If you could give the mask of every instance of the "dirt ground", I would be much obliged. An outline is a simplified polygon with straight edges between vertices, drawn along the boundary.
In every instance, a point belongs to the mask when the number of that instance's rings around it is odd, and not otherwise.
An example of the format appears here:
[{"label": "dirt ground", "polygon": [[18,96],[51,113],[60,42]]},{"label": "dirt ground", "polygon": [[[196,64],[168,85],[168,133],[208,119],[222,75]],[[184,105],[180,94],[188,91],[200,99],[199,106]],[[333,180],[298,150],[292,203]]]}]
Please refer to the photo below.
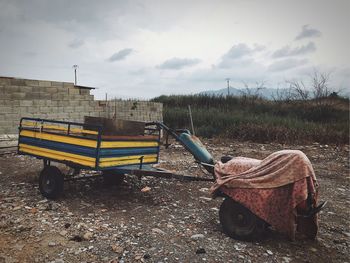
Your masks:
[{"label": "dirt ground", "polygon": [[[320,200],[328,200],[328,205],[320,214],[320,226],[317,240],[313,241],[298,238],[291,242],[287,237],[271,231],[264,240],[257,242],[248,242],[238,241],[225,236],[219,223],[218,211],[223,198],[211,199],[209,194],[210,182],[185,182],[167,179],[127,177],[122,185],[110,187],[105,185],[101,177],[65,183],[64,195],[57,201],[51,201],[42,197],[38,189],[38,174],[42,168],[42,162],[33,158],[9,153],[0,155],[0,262],[169,262],[337,262],[350,262],[349,253],[350,238],[349,187],[349,146],[342,147],[314,144],[305,146],[270,144],[245,143],[234,141],[205,141],[206,145],[217,161],[222,155],[243,156],[262,159],[275,151],[283,149],[298,149],[304,151],[313,164],[320,184]],[[201,171],[193,161],[193,157],[178,145],[173,145],[168,149],[161,148],[160,166],[188,175],[202,175]]]}]

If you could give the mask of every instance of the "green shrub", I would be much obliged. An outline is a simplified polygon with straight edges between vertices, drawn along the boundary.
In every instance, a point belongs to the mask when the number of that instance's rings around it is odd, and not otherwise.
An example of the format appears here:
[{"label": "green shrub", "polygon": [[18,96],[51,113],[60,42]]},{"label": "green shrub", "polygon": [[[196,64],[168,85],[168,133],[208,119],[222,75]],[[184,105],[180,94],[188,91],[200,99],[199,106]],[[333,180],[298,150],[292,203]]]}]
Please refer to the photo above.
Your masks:
[{"label": "green shrub", "polygon": [[185,128],[190,129],[190,124],[188,110],[188,105],[191,105],[191,107],[195,130],[197,135],[209,138],[214,137],[222,137],[261,142],[300,143],[318,142],[332,144],[330,143],[340,144],[349,143],[349,100],[342,98],[338,100],[332,98],[332,102],[326,101],[320,104],[312,100],[304,101],[291,101],[287,102],[279,101],[269,101],[261,99],[245,97],[241,98],[235,97],[225,97],[203,96],[198,95],[182,96],[161,96],[153,100],[164,104],[164,122],[172,128]]}]

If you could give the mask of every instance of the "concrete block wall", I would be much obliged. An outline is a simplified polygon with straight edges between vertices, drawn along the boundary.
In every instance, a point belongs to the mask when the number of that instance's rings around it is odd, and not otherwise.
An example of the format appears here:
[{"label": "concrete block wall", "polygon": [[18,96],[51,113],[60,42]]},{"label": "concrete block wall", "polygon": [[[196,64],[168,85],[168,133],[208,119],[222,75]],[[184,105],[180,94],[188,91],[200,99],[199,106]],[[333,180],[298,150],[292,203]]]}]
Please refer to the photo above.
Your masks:
[{"label": "concrete block wall", "polygon": [[162,121],[163,119],[162,114],[163,108],[161,103],[152,102],[146,101],[122,100],[112,100],[107,102],[107,106],[104,112],[101,116],[112,118],[122,119],[126,120],[147,121]]},{"label": "concrete block wall", "polygon": [[162,120],[162,104],[144,101],[128,101],[118,100],[111,102],[100,101],[94,100],[94,96],[90,94],[90,89],[75,85],[69,82],[63,82],[23,79],[0,77],[0,134],[17,134],[19,122],[21,117],[29,117],[70,121],[83,122],[84,116],[108,117],[114,117],[131,120],[148,121]]}]

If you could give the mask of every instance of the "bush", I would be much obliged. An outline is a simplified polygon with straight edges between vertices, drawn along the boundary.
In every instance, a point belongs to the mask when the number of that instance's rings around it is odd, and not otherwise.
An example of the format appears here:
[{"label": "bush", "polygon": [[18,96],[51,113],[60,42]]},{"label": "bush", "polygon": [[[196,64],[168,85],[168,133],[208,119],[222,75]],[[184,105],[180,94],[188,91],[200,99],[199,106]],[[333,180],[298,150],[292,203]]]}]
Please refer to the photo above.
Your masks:
[{"label": "bush", "polygon": [[332,103],[316,103],[312,100],[294,101],[269,101],[261,99],[257,99],[249,101],[246,97],[240,98],[231,96],[225,97],[191,95],[189,96],[161,96],[152,100],[164,103],[164,122],[172,128],[186,128],[190,130],[190,124],[188,110],[188,105],[191,105],[192,112],[195,129],[197,135],[209,138],[214,137],[222,137],[261,142],[299,143],[309,143],[311,142],[343,144],[349,142],[349,99],[332,97]]}]

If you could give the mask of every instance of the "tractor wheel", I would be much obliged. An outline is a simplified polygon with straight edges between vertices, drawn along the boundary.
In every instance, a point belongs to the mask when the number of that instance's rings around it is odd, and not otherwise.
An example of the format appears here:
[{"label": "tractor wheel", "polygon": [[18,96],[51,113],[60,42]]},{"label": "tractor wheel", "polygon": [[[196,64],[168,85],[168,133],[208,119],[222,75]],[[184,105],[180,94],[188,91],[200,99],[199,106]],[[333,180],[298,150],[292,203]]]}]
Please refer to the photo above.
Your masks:
[{"label": "tractor wheel", "polygon": [[240,240],[250,241],[255,240],[262,238],[266,225],[264,221],[259,218],[248,209],[242,205],[236,202],[230,198],[226,198],[221,205],[219,212],[220,222],[223,228],[224,233],[232,238]]},{"label": "tractor wheel", "polygon": [[103,171],[102,174],[104,181],[104,183],[108,186],[116,185],[120,185],[123,183],[125,176],[126,175],[117,172],[113,170],[105,170],[107,171]]},{"label": "tractor wheel", "polygon": [[64,179],[63,175],[59,169],[57,167],[53,166],[46,166],[41,172],[39,178],[39,189],[42,195],[47,198],[50,199],[56,199],[62,194],[64,185]]}]

